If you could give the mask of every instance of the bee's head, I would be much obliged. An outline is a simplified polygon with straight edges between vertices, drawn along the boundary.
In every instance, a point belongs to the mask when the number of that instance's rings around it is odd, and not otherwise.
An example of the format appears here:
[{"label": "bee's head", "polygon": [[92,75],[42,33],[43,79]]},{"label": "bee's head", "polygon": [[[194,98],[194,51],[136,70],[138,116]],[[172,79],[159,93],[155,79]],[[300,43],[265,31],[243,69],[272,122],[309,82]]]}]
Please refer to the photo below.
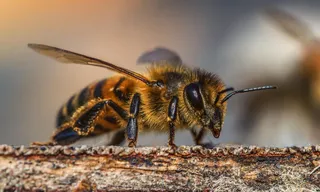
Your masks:
[{"label": "bee's head", "polygon": [[210,130],[215,138],[219,138],[220,134],[226,112],[226,102],[220,102],[225,94],[226,93],[221,93],[220,96],[216,89],[223,89],[224,86],[219,84],[215,85],[211,85],[200,82],[195,82],[187,85],[184,90],[184,99],[189,109],[192,113],[193,117],[197,122],[198,126],[204,127]]},{"label": "bee's head", "polygon": [[198,82],[194,82],[187,85],[184,89],[184,99],[187,106],[194,116],[197,122],[197,124],[210,130],[215,138],[219,138],[223,124],[227,106],[226,105],[228,99],[235,94],[240,93],[277,88],[272,86],[266,86],[246,89],[234,91],[234,88],[225,88],[222,83],[218,82],[211,84],[204,83]]}]

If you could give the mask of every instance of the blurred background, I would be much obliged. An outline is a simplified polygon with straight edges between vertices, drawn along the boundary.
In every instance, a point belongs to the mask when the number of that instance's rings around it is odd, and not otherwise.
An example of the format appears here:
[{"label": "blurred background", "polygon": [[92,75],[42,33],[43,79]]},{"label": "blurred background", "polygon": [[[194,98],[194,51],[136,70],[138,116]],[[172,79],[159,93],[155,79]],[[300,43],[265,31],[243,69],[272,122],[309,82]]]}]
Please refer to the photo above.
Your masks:
[{"label": "blurred background", "polygon": [[[42,43],[62,48],[105,60],[136,71],[144,71],[145,66],[134,64],[141,53],[157,46],[163,46],[178,52],[186,64],[196,67],[200,67],[219,75],[227,85],[239,89],[267,84],[279,85],[279,90],[238,95],[229,100],[227,115],[220,139],[214,139],[210,133],[204,139],[217,143],[230,143],[276,146],[320,144],[320,128],[317,122],[318,107],[317,74],[318,51],[316,40],[302,41],[285,32],[264,14],[266,8],[277,7],[293,15],[307,25],[315,35],[320,34],[320,1],[311,0],[301,2],[272,0],[266,1],[250,1],[240,2],[221,0],[214,1],[206,0],[199,1],[181,0],[153,0],[114,0],[89,2],[85,0],[53,1],[30,0],[24,1],[0,1],[0,143],[17,145],[28,144],[33,141],[47,141],[54,130],[56,114],[61,105],[74,93],[92,82],[114,74],[106,69],[77,65],[64,65],[38,54],[27,48],[27,43]],[[168,135],[148,133],[139,135],[138,144],[143,145],[166,145]],[[193,145],[190,133],[177,131],[176,140],[177,145]],[[101,144],[109,138],[108,134],[82,143]]]}]

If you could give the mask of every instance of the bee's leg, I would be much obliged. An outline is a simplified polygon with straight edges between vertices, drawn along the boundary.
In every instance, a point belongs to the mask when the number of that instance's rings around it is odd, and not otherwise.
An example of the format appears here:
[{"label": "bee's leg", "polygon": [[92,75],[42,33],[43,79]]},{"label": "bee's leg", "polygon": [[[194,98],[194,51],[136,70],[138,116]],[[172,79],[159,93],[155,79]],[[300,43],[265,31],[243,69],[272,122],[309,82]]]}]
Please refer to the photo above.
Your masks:
[{"label": "bee's leg", "polygon": [[209,142],[203,143],[202,140],[206,132],[206,130],[203,126],[199,132],[198,134],[195,128],[193,128],[191,129],[191,133],[194,141],[196,145],[200,145],[206,148],[212,148],[216,146],[211,142]]},{"label": "bee's leg", "polygon": [[168,144],[173,148],[177,148],[177,147],[174,142],[175,133],[175,129],[174,122],[176,119],[177,113],[178,101],[178,97],[174,96],[171,100],[169,105],[168,112],[168,120],[167,118],[169,125],[169,140]]},{"label": "bee's leg", "polygon": [[193,137],[193,139],[196,145],[202,145],[202,142],[201,142],[206,131],[205,128],[204,129],[203,126],[199,132],[198,134],[195,128],[193,128],[191,129],[191,133]]},{"label": "bee's leg", "polygon": [[48,142],[32,142],[31,145],[36,146],[47,146],[62,145],[66,145],[71,144],[77,141],[81,136],[75,131],[73,129],[70,125],[70,123],[65,123],[56,131]]},{"label": "bee's leg", "polygon": [[[82,137],[87,136],[94,131],[96,123],[100,116],[102,111],[106,109],[104,108],[107,106],[114,110],[121,118],[126,119],[127,119],[128,115],[126,111],[114,102],[111,100],[103,100],[98,102],[92,107],[84,113],[76,120],[74,124],[73,129],[77,133],[79,137],[78,138],[74,138],[75,141],[71,140],[72,143],[79,139],[80,139],[81,135]],[[63,140],[56,137],[59,135],[55,135],[53,139],[56,141],[61,140],[59,141]]]},{"label": "bee's leg", "polygon": [[120,145],[125,139],[125,129],[121,129],[123,130],[118,131],[113,135],[111,141],[106,145]]},{"label": "bee's leg", "polygon": [[137,116],[139,112],[140,102],[140,94],[136,93],[135,93],[132,99],[130,107],[130,111],[129,118],[127,126],[127,138],[129,142],[128,146],[130,147],[134,147],[136,146],[138,127],[137,120]]},{"label": "bee's leg", "polygon": [[74,128],[70,126],[68,127],[62,128],[56,131],[54,135],[53,135],[51,140],[52,140],[54,144],[63,145],[68,145],[73,143],[77,141],[81,138],[81,135],[80,135],[73,129]]},{"label": "bee's leg", "polygon": [[[95,128],[96,123],[105,107],[107,106],[114,110],[121,118],[126,119],[127,119],[128,115],[127,112],[111,100],[101,100],[96,103],[88,110],[81,114],[79,114],[79,116],[75,121],[71,121],[64,124],[57,130],[51,138],[52,142],[47,142],[49,143],[45,145],[57,145],[55,144],[64,145],[68,145],[73,143],[82,138],[90,135],[90,133],[93,133]],[[40,143],[33,143],[36,144],[42,144]]]}]

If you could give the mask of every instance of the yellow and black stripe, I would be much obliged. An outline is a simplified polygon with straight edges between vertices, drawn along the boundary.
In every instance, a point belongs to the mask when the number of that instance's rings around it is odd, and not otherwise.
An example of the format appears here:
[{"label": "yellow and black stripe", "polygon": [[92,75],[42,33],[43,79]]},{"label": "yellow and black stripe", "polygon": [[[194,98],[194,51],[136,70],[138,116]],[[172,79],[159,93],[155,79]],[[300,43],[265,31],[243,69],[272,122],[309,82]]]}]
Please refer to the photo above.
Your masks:
[{"label": "yellow and black stripe", "polygon": [[[84,88],[78,93],[74,95],[69,99],[65,105],[61,107],[58,113],[56,123],[57,129],[63,124],[68,121],[75,111],[80,107],[84,105],[89,101],[95,98],[110,99],[125,109],[128,108],[130,95],[131,95],[134,88],[134,81],[125,77],[121,76],[117,76],[106,79],[104,79],[98,82],[92,84]],[[95,135],[120,128],[119,121],[121,118],[117,116],[114,112],[108,110],[105,114],[103,118],[100,118],[96,124],[94,133],[91,135]]]},{"label": "yellow and black stripe", "polygon": [[58,128],[64,123],[69,120],[69,119],[76,110],[79,107],[83,105],[88,101],[90,96],[90,92],[89,87],[86,87],[78,94],[73,95],[64,106],[61,107],[57,115],[56,126]]}]

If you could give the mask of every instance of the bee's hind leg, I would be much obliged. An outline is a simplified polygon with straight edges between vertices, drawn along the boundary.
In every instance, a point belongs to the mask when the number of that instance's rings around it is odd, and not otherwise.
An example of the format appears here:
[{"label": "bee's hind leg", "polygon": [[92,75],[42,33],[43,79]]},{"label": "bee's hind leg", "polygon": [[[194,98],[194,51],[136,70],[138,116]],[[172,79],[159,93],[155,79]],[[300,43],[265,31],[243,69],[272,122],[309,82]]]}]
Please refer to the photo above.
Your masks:
[{"label": "bee's hind leg", "polygon": [[68,145],[73,143],[84,137],[90,136],[90,134],[94,132],[96,123],[100,117],[105,107],[107,106],[113,109],[117,113],[118,113],[120,117],[126,119],[127,117],[127,112],[111,100],[97,100],[90,109],[84,111],[79,113],[78,117],[72,118],[75,120],[71,120],[62,125],[53,135],[50,142],[44,143],[40,143],[36,142],[35,145],[39,145],[43,144],[48,145]]},{"label": "bee's hind leg", "polygon": [[[51,138],[51,140],[47,142],[32,142],[31,145],[36,146],[47,146],[62,145],[66,145],[71,144],[75,142],[79,139],[80,139],[80,135],[69,126],[68,127],[64,126],[63,126],[57,130],[53,135]],[[67,125],[66,123],[65,125]]]}]

